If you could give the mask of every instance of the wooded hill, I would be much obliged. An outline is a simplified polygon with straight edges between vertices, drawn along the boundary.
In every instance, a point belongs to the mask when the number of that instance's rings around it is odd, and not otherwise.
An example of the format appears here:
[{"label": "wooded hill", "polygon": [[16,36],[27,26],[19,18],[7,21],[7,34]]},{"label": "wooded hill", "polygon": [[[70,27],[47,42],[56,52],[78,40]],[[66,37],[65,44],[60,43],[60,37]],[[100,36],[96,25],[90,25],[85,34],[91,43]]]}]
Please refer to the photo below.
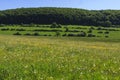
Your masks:
[{"label": "wooded hill", "polygon": [[23,8],[7,10],[0,11],[0,24],[32,24],[30,23],[37,24],[50,24],[54,22],[58,23],[59,24],[65,24],[69,25],[67,24],[76,25],[83,25],[100,26],[105,26],[107,27],[112,26],[116,27],[114,26],[119,26],[120,24],[120,10],[86,10],[82,9],[68,8],[53,8],[48,7],[44,8]]}]

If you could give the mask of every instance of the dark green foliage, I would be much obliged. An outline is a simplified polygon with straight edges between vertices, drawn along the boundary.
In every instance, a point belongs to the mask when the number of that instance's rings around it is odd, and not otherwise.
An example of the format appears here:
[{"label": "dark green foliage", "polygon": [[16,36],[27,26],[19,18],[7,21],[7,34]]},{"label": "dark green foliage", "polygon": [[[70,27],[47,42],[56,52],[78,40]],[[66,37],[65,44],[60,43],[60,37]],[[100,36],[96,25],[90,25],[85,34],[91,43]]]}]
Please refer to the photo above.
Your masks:
[{"label": "dark green foliage", "polygon": [[58,26],[56,22],[55,22],[51,24],[51,28],[57,28],[57,26]]},{"label": "dark green foliage", "polygon": [[110,33],[107,31],[103,33],[108,34]]},{"label": "dark green foliage", "polygon": [[88,33],[92,33],[92,29],[90,29],[89,28]]},{"label": "dark green foliage", "polygon": [[100,27],[98,27],[97,30],[102,30],[102,28]]},{"label": "dark green foliage", "polygon": [[69,32],[68,36],[76,36],[76,34],[70,33]]},{"label": "dark green foliage", "polygon": [[2,28],[1,31],[8,31],[10,29],[8,28]]},{"label": "dark green foliage", "polygon": [[21,35],[21,33],[17,32],[12,35]]},{"label": "dark green foliage", "polygon": [[62,30],[54,29],[48,29],[50,30],[44,29],[35,29],[31,31],[35,31],[46,32],[58,32],[56,31],[62,32]]},{"label": "dark green foliage", "polygon": [[65,32],[68,32],[69,30],[69,28],[67,27],[65,27]]},{"label": "dark green foliage", "polygon": [[35,36],[39,36],[39,33],[36,32],[32,34]]},{"label": "dark green foliage", "polygon": [[97,37],[95,35],[90,33],[89,35],[88,33],[88,37]]},{"label": "dark green foliage", "polygon": [[57,28],[62,28],[62,25],[60,24],[58,24]]},{"label": "dark green foliage", "polygon": [[61,35],[63,36],[67,36],[66,32],[65,34]]},{"label": "dark green foliage", "polygon": [[16,31],[27,31],[25,29],[21,28],[20,29],[16,29]]},{"label": "dark green foliage", "polygon": [[[50,24],[54,22],[61,24],[69,24],[73,25],[71,24],[78,25],[85,25],[100,26],[110,27],[109,26],[117,27],[115,26],[119,27],[120,23],[120,10],[89,10],[70,8],[19,8],[21,9],[16,9],[0,11],[0,24],[1,24],[0,26],[5,26],[2,24],[20,24],[24,26],[29,26],[33,27],[33,26],[37,27],[37,26],[39,27],[38,23],[39,24]],[[55,23],[50,27],[56,27],[54,28],[59,27],[60,29],[61,25],[56,25]],[[29,25],[24,25],[26,24],[31,24]]]},{"label": "dark green foliage", "polygon": [[23,34],[29,36],[32,34],[29,33],[25,33],[27,34]]},{"label": "dark green foliage", "polygon": [[87,33],[86,35],[86,32],[82,31],[79,35],[78,33],[77,36],[82,37],[86,37]]},{"label": "dark green foliage", "polygon": [[56,34],[56,36],[60,36],[60,32],[57,31]]},{"label": "dark green foliage", "polygon": [[50,27],[53,28],[61,28],[62,27],[61,24],[57,24],[55,21],[54,23],[52,23]]},{"label": "dark green foliage", "polygon": [[106,38],[110,37],[106,35],[105,38]]},{"label": "dark green foliage", "polygon": [[104,32],[102,31],[97,32],[101,34]]}]

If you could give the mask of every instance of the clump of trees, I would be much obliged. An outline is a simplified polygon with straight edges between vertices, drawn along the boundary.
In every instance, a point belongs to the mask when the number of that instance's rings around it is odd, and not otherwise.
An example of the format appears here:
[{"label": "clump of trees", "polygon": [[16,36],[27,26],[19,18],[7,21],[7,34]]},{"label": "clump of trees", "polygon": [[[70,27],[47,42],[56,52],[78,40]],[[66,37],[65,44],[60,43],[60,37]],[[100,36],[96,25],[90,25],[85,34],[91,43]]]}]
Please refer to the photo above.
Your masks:
[{"label": "clump of trees", "polygon": [[57,22],[53,22],[50,27],[53,28],[62,28],[62,25],[60,24],[55,23]]},{"label": "clump of trees", "polygon": [[[6,26],[3,24],[20,24],[24,26],[30,26],[28,27],[32,26],[30,27],[36,26],[40,27],[41,26],[37,24],[49,24],[54,23],[50,26],[53,28],[60,27],[62,26],[58,24],[59,25],[55,24],[58,23],[67,25],[71,24],[72,25],[82,25],[99,26],[103,26],[107,27],[111,26],[116,27],[120,27],[119,24],[120,26],[120,10],[87,10],[83,9],[67,8],[52,8],[48,7],[50,8],[23,8],[7,10],[0,11],[0,26]],[[26,24],[31,24],[29,25],[24,25]],[[55,23],[52,22],[57,22]]]}]

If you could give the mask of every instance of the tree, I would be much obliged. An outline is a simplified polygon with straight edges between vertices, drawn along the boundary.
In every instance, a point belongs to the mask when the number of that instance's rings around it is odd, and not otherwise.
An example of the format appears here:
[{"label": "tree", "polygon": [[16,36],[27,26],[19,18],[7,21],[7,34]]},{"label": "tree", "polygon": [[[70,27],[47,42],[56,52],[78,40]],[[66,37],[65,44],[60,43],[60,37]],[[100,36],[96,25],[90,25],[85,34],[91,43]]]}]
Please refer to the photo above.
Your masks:
[{"label": "tree", "polygon": [[57,26],[58,26],[56,22],[54,22],[51,24],[51,28],[57,28]]}]

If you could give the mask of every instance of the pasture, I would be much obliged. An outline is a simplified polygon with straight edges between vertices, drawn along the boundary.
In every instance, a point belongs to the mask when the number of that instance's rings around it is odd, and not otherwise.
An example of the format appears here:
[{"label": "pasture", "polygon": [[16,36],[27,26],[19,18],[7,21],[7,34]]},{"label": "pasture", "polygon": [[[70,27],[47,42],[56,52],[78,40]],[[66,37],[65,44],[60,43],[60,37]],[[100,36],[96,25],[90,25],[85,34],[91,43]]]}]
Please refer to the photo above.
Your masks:
[{"label": "pasture", "polygon": [[[97,35],[94,37],[89,37],[87,36],[83,37],[73,36],[69,36],[67,35],[71,33],[73,34],[77,34],[82,31],[81,30],[86,32],[86,34],[91,27],[87,27],[85,28],[82,26],[77,28],[69,25],[69,31],[64,31],[67,29],[63,27],[61,28],[52,28],[52,29],[48,27],[42,28],[44,27],[28,27],[12,26],[0,27],[0,80],[119,80],[120,78],[120,42],[120,38],[119,34],[120,34],[119,28],[109,28],[109,30],[115,30],[113,31],[109,31],[109,34],[104,34],[105,30],[98,30],[95,26],[91,33]],[[59,31],[60,35],[56,36],[56,32],[55,30]],[[12,35],[17,32],[18,32],[22,35]],[[31,34],[37,33],[36,32],[40,34],[37,36]],[[23,35],[27,33],[29,33],[32,35]],[[66,32],[67,36],[62,36],[62,34],[65,34]],[[98,33],[98,31],[102,31],[103,33]],[[106,38],[105,35],[106,35],[110,36]],[[97,37],[97,36],[101,36],[102,37]],[[79,30],[78,32],[75,30]],[[7,30],[2,30],[5,29]],[[52,36],[47,36],[50,35]]]},{"label": "pasture", "polygon": [[44,37],[24,36],[20,36],[4,35],[0,35],[0,80],[87,80],[119,80],[120,78],[120,54],[120,42],[112,42],[107,41],[107,42],[102,41],[86,40],[85,42],[84,38],[64,37]]},{"label": "pasture", "polygon": [[15,35],[30,36],[53,36],[68,37],[92,37],[100,39],[103,38],[107,38],[115,40],[119,40],[120,38],[120,28],[106,27],[101,27],[89,26],[85,26],[69,25],[64,25],[59,28],[54,28],[56,27],[51,28],[50,26],[52,25],[42,25],[34,26],[36,25],[30,26],[31,25],[26,26],[18,25],[4,25],[6,26],[1,26],[0,29],[0,34],[7,35]]}]

